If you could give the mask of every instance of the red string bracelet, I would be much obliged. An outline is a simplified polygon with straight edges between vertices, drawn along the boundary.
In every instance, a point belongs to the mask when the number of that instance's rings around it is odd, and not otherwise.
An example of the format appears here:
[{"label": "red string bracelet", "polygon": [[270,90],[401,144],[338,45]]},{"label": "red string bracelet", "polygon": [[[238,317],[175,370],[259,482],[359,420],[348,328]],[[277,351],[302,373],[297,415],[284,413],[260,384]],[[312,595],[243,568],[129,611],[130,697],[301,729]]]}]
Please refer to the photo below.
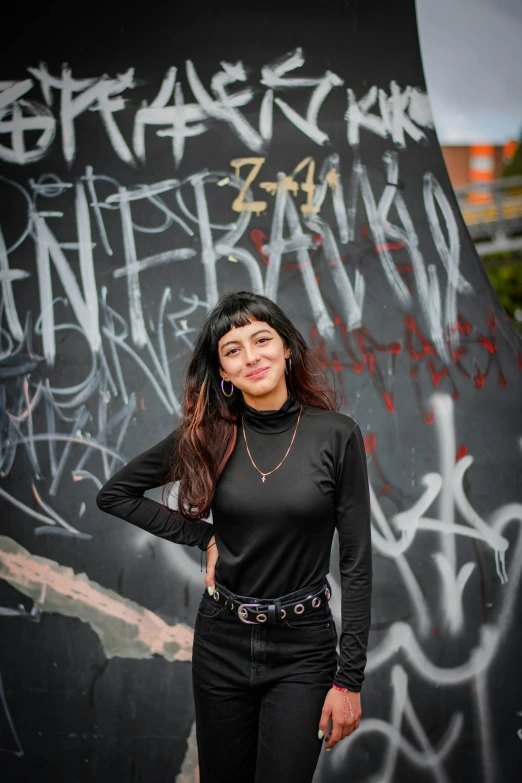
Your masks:
[{"label": "red string bracelet", "polygon": [[344,717],[347,717],[346,712],[346,703],[348,703],[349,711],[351,716],[353,717],[353,713],[350,701],[348,695],[349,692],[347,688],[341,687],[333,683],[332,687],[336,690],[340,691],[344,693],[343,708],[343,713]]}]

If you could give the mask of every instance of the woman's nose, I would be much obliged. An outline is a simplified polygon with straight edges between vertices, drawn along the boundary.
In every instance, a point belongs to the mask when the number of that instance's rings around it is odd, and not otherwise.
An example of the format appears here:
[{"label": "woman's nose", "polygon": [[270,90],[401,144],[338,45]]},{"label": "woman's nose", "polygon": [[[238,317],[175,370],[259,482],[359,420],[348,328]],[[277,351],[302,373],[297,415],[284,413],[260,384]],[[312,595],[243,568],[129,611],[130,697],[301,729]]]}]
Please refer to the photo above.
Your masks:
[{"label": "woman's nose", "polygon": [[249,365],[253,365],[257,363],[258,359],[258,357],[256,353],[252,351],[247,351],[246,354],[246,363]]}]

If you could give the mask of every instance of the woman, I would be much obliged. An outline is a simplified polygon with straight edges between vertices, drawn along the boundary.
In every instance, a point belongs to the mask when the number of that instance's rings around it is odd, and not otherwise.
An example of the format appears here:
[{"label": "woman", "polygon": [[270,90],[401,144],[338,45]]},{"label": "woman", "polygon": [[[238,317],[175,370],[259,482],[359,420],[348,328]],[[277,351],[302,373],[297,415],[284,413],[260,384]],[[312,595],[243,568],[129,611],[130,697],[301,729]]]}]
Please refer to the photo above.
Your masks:
[{"label": "woman", "polygon": [[[277,305],[262,296],[244,292],[226,294],[207,316],[188,367],[183,421],[173,434],[126,465],[99,491],[98,507],[167,540],[198,547],[207,552],[206,584],[195,624],[192,669],[201,783],[305,783],[312,780],[324,737],[327,752],[358,727],[361,715],[360,688],[363,680],[370,618],[371,586],[370,512],[365,453],[360,429],[351,417],[335,412],[335,396],[316,367],[303,338]],[[339,535],[342,611],[340,660],[336,653],[337,635],[328,602],[332,591],[327,580],[332,540],[336,527]],[[143,496],[144,491],[168,482],[179,481],[177,513]],[[204,520],[212,510],[213,525]]]}]

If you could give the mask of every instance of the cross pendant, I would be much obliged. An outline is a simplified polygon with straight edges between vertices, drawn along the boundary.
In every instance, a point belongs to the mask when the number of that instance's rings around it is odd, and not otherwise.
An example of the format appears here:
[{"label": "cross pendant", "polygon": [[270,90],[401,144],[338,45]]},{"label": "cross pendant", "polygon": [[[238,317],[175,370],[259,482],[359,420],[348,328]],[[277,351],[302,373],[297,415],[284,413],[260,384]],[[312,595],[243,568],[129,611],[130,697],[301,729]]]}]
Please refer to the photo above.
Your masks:
[{"label": "cross pendant", "polygon": [[263,474],[262,477],[262,481],[264,484],[266,477],[267,476]]}]

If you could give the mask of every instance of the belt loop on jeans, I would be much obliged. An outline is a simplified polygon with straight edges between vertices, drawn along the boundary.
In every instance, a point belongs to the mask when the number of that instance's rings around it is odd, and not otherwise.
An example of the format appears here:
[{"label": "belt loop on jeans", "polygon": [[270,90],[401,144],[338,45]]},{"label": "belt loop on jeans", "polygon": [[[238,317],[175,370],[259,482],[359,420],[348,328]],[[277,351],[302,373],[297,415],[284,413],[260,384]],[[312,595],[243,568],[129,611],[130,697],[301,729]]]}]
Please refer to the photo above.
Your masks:
[{"label": "belt loop on jeans", "polygon": [[280,601],[276,601],[276,602],[269,604],[267,610],[267,623],[270,625],[275,625],[280,617]]}]

